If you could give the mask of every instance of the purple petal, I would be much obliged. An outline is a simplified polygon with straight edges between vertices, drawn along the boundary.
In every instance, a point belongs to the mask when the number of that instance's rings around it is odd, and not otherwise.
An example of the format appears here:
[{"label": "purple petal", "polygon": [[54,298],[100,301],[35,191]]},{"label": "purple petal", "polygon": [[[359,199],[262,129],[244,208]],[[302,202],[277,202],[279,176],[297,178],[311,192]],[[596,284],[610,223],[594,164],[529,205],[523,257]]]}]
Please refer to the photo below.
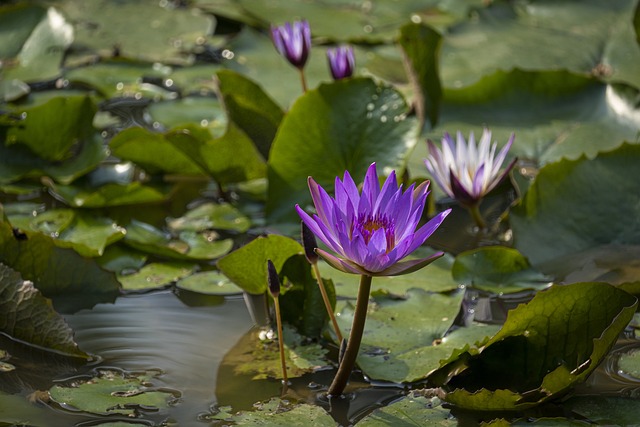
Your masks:
[{"label": "purple petal", "polygon": [[393,276],[402,275],[414,272],[426,266],[444,255],[444,252],[439,252],[427,258],[426,258],[401,262],[396,263],[384,270],[371,274],[373,276]]},{"label": "purple petal", "polygon": [[482,164],[477,170],[473,179],[472,186],[472,194],[477,198],[483,197],[483,187],[485,171],[485,164]]},{"label": "purple petal", "polygon": [[476,202],[477,200],[474,195],[470,194],[467,190],[458,179],[452,169],[450,172],[450,179],[451,189],[453,193],[454,198],[463,204],[471,204]]},{"label": "purple petal", "polygon": [[413,240],[406,253],[411,253],[425,242],[441,224],[451,211],[451,209],[449,209],[440,213],[430,220],[418,230],[416,232],[413,237]]},{"label": "purple petal", "polygon": [[341,259],[321,249],[317,248],[316,253],[324,259],[328,263],[333,267],[339,270],[347,273],[358,274],[363,274],[370,275],[370,273],[365,270],[361,267],[353,263],[346,260]]}]

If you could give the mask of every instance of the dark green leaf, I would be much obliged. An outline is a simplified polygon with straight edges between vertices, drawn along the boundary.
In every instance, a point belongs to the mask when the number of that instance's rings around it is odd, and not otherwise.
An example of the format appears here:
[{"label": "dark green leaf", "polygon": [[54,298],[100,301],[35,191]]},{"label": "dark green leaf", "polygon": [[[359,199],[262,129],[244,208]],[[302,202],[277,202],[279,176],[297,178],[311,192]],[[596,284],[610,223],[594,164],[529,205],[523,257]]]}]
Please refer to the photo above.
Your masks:
[{"label": "dark green leaf", "polygon": [[148,290],[160,288],[167,286],[193,273],[195,266],[192,264],[184,262],[166,262],[162,263],[151,263],[146,265],[136,273],[126,275],[118,277],[123,289],[129,291],[135,291]]},{"label": "dark green leaf", "polygon": [[33,281],[36,287],[46,296],[65,294],[76,292],[81,294],[88,293],[111,295],[118,293],[119,285],[114,275],[103,270],[92,260],[82,257],[73,250],[58,247],[54,239],[39,232],[32,232],[28,230],[22,230],[24,237],[17,238],[10,223],[5,219],[0,222],[0,261],[17,271],[26,279]]},{"label": "dark green leaf", "polygon": [[640,244],[640,218],[636,207],[640,205],[640,183],[637,166],[640,159],[640,145],[626,144],[616,150],[601,154],[593,160],[582,158],[575,161],[563,161],[548,165],[541,169],[519,206],[513,209],[510,220],[513,229],[515,245],[534,265],[555,260],[560,257],[606,244]]},{"label": "dark green leaf", "polygon": [[393,168],[401,174],[408,155],[416,143],[416,121],[407,118],[408,108],[402,96],[393,88],[378,84],[369,79],[357,78],[337,81],[331,84],[324,84],[300,97],[283,120],[271,150],[268,175],[269,183],[267,206],[267,215],[271,221],[294,220],[297,216],[293,207],[297,203],[304,207],[311,201],[307,185],[307,177],[312,176],[321,185],[332,186],[337,175],[341,177],[347,169],[356,182],[363,179],[366,170],[372,162],[377,162],[379,174],[388,175]]},{"label": "dark green leaf", "polygon": [[410,23],[400,28],[400,44],[403,50],[406,70],[413,87],[416,98],[414,102],[421,125],[428,119],[432,127],[436,124],[438,118],[440,103],[442,96],[442,89],[439,74],[439,58],[442,39],[440,34],[427,25]]},{"label": "dark green leaf", "polygon": [[203,173],[199,166],[168,140],[166,135],[157,133],[138,127],[132,127],[119,133],[110,141],[109,145],[114,155],[123,160],[132,161],[152,174],[160,172],[188,175],[197,175]]},{"label": "dark green leaf", "polygon": [[19,273],[0,263],[0,310],[3,314],[0,320],[0,332],[22,342],[44,349],[69,356],[89,359],[89,355],[79,349],[73,338],[73,332],[62,317],[52,309],[51,301],[43,297],[30,281],[23,280]]},{"label": "dark green leaf", "polygon": [[250,220],[232,205],[227,203],[205,203],[190,210],[183,216],[179,218],[171,218],[167,220],[168,226],[172,231],[191,231],[198,232],[210,229],[235,231],[241,233],[247,231],[251,224]]},{"label": "dark green leaf", "polygon": [[71,150],[73,146],[82,144],[82,142],[92,136],[93,130],[92,122],[96,111],[96,106],[88,96],[71,96],[67,97],[56,97],[38,106],[18,111],[24,118],[18,124],[7,131],[6,145],[24,144],[35,154],[45,160],[58,162],[71,158]]},{"label": "dark green leaf", "polygon": [[277,235],[269,235],[265,237],[258,237],[250,243],[232,252],[219,260],[217,264],[220,270],[235,283],[247,292],[258,295],[267,291],[267,260],[271,260],[279,273],[286,260],[292,256],[304,253],[301,245],[293,239]]},{"label": "dark green leaf", "polygon": [[462,284],[498,294],[516,292],[532,289],[539,290],[550,285],[551,278],[542,274],[531,267],[527,259],[515,249],[497,246],[484,247],[462,253],[457,256],[452,268],[453,279],[457,282]]},{"label": "dark green leaf", "polygon": [[251,138],[264,159],[268,158],[271,145],[283,116],[282,110],[258,85],[240,74],[229,70],[221,70],[216,74],[218,81],[219,89],[229,121],[233,122]]},{"label": "dark green leaf", "polygon": [[448,368],[451,376],[445,387],[447,401],[462,408],[485,411],[496,410],[519,410],[535,406],[550,399],[560,397],[574,385],[584,380],[601,362],[633,316],[638,302],[636,298],[608,284],[592,282],[567,285],[559,285],[538,293],[532,301],[509,312],[506,322],[500,331],[478,350],[462,353],[458,360],[444,367],[445,372]]},{"label": "dark green leaf", "polygon": [[201,130],[196,131],[193,127],[180,129],[175,129],[167,135],[167,139],[212,177],[215,181],[222,185],[241,182],[264,177],[266,173],[266,163],[249,137],[233,123],[229,123],[225,134],[218,138],[204,138]]},{"label": "dark green leaf", "polygon": [[375,410],[357,423],[358,427],[413,427],[428,426],[453,427],[458,425],[458,421],[451,417],[450,410],[443,409],[438,398],[428,399],[415,393],[413,393],[408,396],[387,406]]},{"label": "dark green leaf", "polygon": [[585,396],[581,396],[572,398],[566,402],[567,407],[576,413],[597,425],[606,425],[629,426],[636,425],[640,417],[640,404],[637,399],[625,397]]},{"label": "dark green leaf", "polygon": [[111,206],[134,205],[138,204],[159,202],[169,197],[169,187],[165,185],[146,185],[138,181],[127,184],[112,183],[108,183],[96,188],[90,186],[60,185],[50,182],[46,182],[55,198],[60,199],[70,206],[74,207],[93,208]]}]

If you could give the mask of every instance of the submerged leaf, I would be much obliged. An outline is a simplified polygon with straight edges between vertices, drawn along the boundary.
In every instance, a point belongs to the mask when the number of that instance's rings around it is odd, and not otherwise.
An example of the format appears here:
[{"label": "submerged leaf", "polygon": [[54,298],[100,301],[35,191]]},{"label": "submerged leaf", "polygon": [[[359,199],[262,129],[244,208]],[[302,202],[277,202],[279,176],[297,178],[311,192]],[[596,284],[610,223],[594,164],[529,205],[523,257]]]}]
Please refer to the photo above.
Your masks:
[{"label": "submerged leaf", "polygon": [[446,401],[462,408],[485,411],[498,410],[518,410],[532,407],[553,398],[560,397],[574,385],[584,380],[601,362],[635,313],[638,302],[636,298],[608,284],[592,282],[567,285],[557,285],[536,295],[532,301],[509,312],[506,322],[500,331],[477,351],[461,353],[458,358],[441,369],[441,373],[446,371],[451,376],[444,386]]},{"label": "submerged leaf", "polygon": [[23,280],[19,273],[0,263],[0,310],[3,314],[0,318],[0,332],[14,339],[39,348],[69,356],[90,359],[89,355],[79,349],[73,338],[73,332],[62,317],[53,310],[50,300],[43,297],[30,281]]}]

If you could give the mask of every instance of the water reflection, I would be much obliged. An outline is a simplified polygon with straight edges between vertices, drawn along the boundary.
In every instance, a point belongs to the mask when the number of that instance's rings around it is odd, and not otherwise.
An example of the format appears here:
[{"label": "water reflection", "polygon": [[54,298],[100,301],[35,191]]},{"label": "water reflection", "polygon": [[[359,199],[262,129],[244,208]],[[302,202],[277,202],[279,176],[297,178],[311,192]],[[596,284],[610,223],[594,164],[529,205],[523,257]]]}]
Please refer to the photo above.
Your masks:
[{"label": "water reflection", "polygon": [[193,425],[199,413],[206,411],[217,402],[215,386],[219,366],[225,353],[251,328],[252,323],[242,298],[227,299],[222,305],[213,306],[187,307],[169,291],[122,297],[113,304],[104,304],[65,317],[76,333],[76,340],[83,350],[98,355],[102,358],[101,366],[113,366],[132,371],[159,369],[164,373],[154,380],[154,385],[180,391],[182,395],[180,403],[169,409],[170,417],[180,425]]}]

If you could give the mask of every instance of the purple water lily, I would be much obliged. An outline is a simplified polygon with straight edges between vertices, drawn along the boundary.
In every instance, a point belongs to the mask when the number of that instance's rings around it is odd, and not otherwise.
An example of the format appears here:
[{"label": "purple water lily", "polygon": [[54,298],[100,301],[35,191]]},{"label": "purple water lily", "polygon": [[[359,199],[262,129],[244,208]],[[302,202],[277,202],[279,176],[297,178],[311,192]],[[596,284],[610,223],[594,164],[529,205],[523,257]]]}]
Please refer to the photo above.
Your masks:
[{"label": "purple water lily", "polygon": [[311,47],[311,34],[309,25],[307,20],[295,21],[292,23],[287,22],[282,26],[272,26],[271,29],[272,40],[278,52],[282,55],[293,65],[299,69],[303,68],[307,61]]},{"label": "purple water lily", "polygon": [[432,141],[428,140],[429,156],[425,161],[426,166],[432,176],[449,197],[454,198],[464,205],[474,205],[499,184],[508,174],[517,159],[512,160],[504,170],[500,169],[516,136],[512,134],[507,143],[496,156],[497,143],[491,144],[491,132],[485,128],[478,144],[476,144],[473,132],[470,133],[468,144],[461,132],[457,132],[457,139],[456,144],[448,133],[444,134],[441,151]]},{"label": "purple water lily", "polygon": [[327,54],[330,71],[334,79],[337,80],[352,76],[355,68],[355,58],[353,48],[350,46],[338,46],[340,47],[328,49]]},{"label": "purple water lily", "polygon": [[441,256],[441,252],[427,258],[405,261],[400,261],[423,244],[449,214],[450,210],[441,213],[416,230],[422,215],[428,192],[428,182],[424,182],[416,187],[413,184],[404,192],[402,186],[398,187],[395,171],[390,174],[380,189],[375,162],[367,170],[361,194],[349,173],[345,171],[343,181],[336,177],[335,186],[335,198],[330,197],[325,190],[310,177],[308,183],[317,214],[310,216],[296,204],[296,210],[304,222],[322,242],[339,256],[335,256],[321,249],[316,250],[319,255],[334,267],[342,271],[369,276],[389,276],[409,273],[418,270]]}]

